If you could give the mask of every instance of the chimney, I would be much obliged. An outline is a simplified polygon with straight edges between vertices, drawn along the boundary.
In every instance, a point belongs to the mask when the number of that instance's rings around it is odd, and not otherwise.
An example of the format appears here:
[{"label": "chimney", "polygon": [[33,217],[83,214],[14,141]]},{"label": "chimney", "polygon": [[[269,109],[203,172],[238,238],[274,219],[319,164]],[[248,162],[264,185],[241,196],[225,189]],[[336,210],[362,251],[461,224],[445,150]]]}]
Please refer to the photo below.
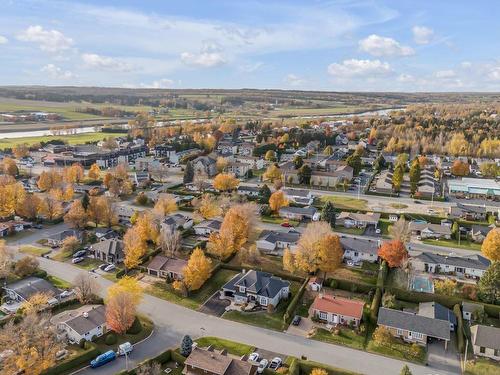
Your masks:
[{"label": "chimney", "polygon": [[85,312],[82,314],[84,318],[88,318],[89,317],[88,312]]}]

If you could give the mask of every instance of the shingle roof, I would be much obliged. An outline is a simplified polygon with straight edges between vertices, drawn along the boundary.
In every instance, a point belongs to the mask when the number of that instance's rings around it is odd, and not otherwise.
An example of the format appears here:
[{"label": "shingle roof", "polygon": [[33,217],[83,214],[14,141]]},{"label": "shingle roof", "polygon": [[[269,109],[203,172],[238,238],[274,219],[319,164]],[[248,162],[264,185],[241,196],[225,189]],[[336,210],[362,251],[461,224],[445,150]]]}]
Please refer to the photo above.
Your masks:
[{"label": "shingle roof", "polygon": [[321,295],[316,297],[311,307],[315,310],[337,314],[356,318],[361,320],[363,312],[364,302],[356,300],[352,300],[329,295]]},{"label": "shingle roof", "polygon": [[470,328],[471,332],[472,341],[473,345],[494,349],[500,349],[500,328],[493,327],[481,325],[475,325]]},{"label": "shingle roof", "polygon": [[464,312],[468,312],[472,313],[479,310],[480,311],[484,311],[484,306],[481,304],[462,301],[462,309]]},{"label": "shingle roof", "polygon": [[449,309],[436,302],[426,302],[424,303],[420,303],[419,306],[418,315],[436,319],[443,320],[447,321],[455,325],[457,324],[457,320],[455,314]]},{"label": "shingle roof", "polygon": [[84,313],[70,320],[66,321],[66,324],[74,330],[81,335],[86,333],[97,327],[105,324],[106,320],[106,309],[104,305],[98,305],[100,306],[90,308]]},{"label": "shingle roof", "polygon": [[426,223],[424,223],[410,222],[409,226],[409,230],[414,231],[420,231],[427,230],[433,232],[433,233],[437,233],[445,235],[451,235],[451,229],[449,226],[436,224]]},{"label": "shingle roof", "polygon": [[177,273],[178,274],[182,274],[184,268],[187,264],[186,260],[175,258],[170,258],[160,255],[156,255],[150,262],[146,267],[146,268],[159,271],[160,270]]},{"label": "shingle roof", "polygon": [[113,255],[115,256],[123,254],[124,244],[122,240],[114,238],[110,238],[112,239],[107,239],[103,241],[98,242],[92,245],[92,249],[95,251],[103,253],[109,255]]},{"label": "shingle roof", "polygon": [[293,189],[283,188],[282,190],[285,195],[291,196],[304,197],[304,198],[309,196],[310,195],[310,191],[301,189]]},{"label": "shingle roof", "polygon": [[349,250],[356,251],[369,254],[373,254],[377,255],[378,253],[379,245],[378,240],[366,239],[359,238],[353,237],[341,236],[340,239],[341,244],[344,250]]},{"label": "shingle roof", "polygon": [[294,207],[288,206],[290,207],[284,207],[279,209],[280,213],[289,213],[307,215],[314,215],[317,211],[318,210],[314,207]]},{"label": "shingle roof", "polygon": [[236,290],[237,287],[244,286],[250,293],[254,293],[258,295],[273,298],[280,292],[282,288],[290,286],[290,282],[281,279],[272,275],[272,274],[260,271],[250,270],[249,272],[237,274],[234,278],[224,285],[223,289]]},{"label": "shingle roof", "polygon": [[475,255],[464,257],[445,256],[438,254],[428,253],[427,252],[414,257],[425,263],[442,264],[454,266],[484,270],[488,268],[490,261],[480,255]]},{"label": "shingle roof", "polygon": [[269,230],[263,230],[259,236],[259,240],[265,240],[272,243],[280,242],[295,243],[300,239],[300,233],[292,231],[288,232],[277,231]]},{"label": "shingle roof", "polygon": [[49,294],[53,296],[59,294],[60,290],[58,289],[49,282],[47,280],[35,277],[27,277],[27,278],[20,280],[7,285],[6,288],[14,291],[20,296],[24,299],[27,300],[33,295],[37,293],[45,293]]},{"label": "shingle roof", "polygon": [[362,222],[373,223],[378,223],[379,220],[381,215],[378,213],[369,213],[365,214],[359,213],[345,212],[345,211],[340,213],[338,219],[350,219]]},{"label": "shingle roof", "polygon": [[187,375],[198,374],[198,371],[190,371],[188,366],[198,369],[204,370],[207,372],[219,375],[248,375],[252,373],[255,368],[251,363],[230,357],[220,352],[198,348],[194,348],[184,363],[186,367],[183,373]]},{"label": "shingle roof", "polygon": [[377,324],[401,329],[424,334],[429,336],[446,340],[450,340],[450,327],[447,321],[435,319],[418,315],[408,312],[381,307],[379,311]]}]

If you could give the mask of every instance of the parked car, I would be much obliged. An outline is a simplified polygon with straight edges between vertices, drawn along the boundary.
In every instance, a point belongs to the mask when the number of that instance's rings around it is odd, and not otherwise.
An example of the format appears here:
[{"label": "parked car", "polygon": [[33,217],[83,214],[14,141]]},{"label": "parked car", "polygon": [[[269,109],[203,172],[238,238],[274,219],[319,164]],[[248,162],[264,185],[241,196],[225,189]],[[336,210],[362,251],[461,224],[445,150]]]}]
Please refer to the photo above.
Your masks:
[{"label": "parked car", "polygon": [[282,359],[278,357],[275,357],[271,362],[269,366],[269,368],[276,371],[277,369],[281,367],[282,363]]},{"label": "parked car", "polygon": [[420,241],[422,239],[420,235],[419,235],[415,238]]},{"label": "parked car", "polygon": [[296,314],[292,321],[292,325],[297,326],[300,324],[301,320],[301,316],[297,315]]},{"label": "parked car", "polygon": [[84,257],[86,255],[86,251],[85,250],[81,250],[79,251],[78,251],[73,254],[73,258],[82,257]]},{"label": "parked car", "polygon": [[257,362],[259,361],[259,357],[260,357],[258,353],[256,352],[252,353],[251,353],[248,358],[248,361]]},{"label": "parked car", "polygon": [[73,264],[79,263],[83,261],[84,261],[85,258],[81,257],[75,257],[77,258],[73,258],[72,261]]},{"label": "parked car", "polygon": [[33,225],[32,227],[36,229],[43,229],[43,228],[42,224],[33,224]]},{"label": "parked car", "polygon": [[380,234],[381,232],[381,231],[378,227],[375,231],[376,234]]},{"label": "parked car", "polygon": [[70,289],[72,290],[67,290],[63,291],[60,295],[61,298],[65,298],[70,296],[74,294],[75,293],[74,290]]},{"label": "parked car", "polygon": [[282,225],[280,226],[288,228],[293,227],[290,223],[286,222],[280,224]]},{"label": "parked car", "polygon": [[119,345],[117,354],[121,356],[128,354],[133,351],[133,346],[130,342],[126,342],[124,343]]},{"label": "parked car", "polygon": [[257,371],[259,374],[263,373],[264,371],[267,367],[269,363],[270,362],[266,359],[262,359],[259,364]]},{"label": "parked car", "polygon": [[105,273],[106,272],[110,272],[114,270],[115,270],[116,266],[113,264],[109,264],[108,266],[104,268]]},{"label": "parked car", "polygon": [[116,359],[116,353],[112,350],[110,350],[98,356],[93,360],[89,363],[92,368],[95,368],[103,365]]},{"label": "parked car", "polygon": [[107,266],[109,266],[109,264],[105,263],[103,264],[98,267],[100,270],[104,271]]}]

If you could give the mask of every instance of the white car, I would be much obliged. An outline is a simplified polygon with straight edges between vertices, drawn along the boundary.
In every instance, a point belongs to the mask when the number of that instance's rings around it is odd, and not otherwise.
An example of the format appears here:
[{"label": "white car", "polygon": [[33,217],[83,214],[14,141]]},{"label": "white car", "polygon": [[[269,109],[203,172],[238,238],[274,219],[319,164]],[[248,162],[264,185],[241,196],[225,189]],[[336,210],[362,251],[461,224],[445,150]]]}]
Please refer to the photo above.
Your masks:
[{"label": "white car", "polygon": [[70,296],[74,294],[74,290],[67,290],[63,291],[60,295],[61,298],[65,298]]},{"label": "white car", "polygon": [[262,359],[259,364],[259,365],[257,369],[257,373],[261,374],[261,373],[265,372],[264,371],[267,367],[269,363],[270,362],[266,359]]},{"label": "white car", "polygon": [[115,270],[116,266],[114,264],[110,264],[104,268],[105,273],[106,272],[110,272],[114,270]]},{"label": "white car", "polygon": [[420,241],[421,240],[421,236],[419,235],[415,238]]},{"label": "white car", "polygon": [[381,232],[381,231],[378,227],[375,231],[376,234],[380,234]]},{"label": "white car", "polygon": [[85,258],[81,257],[75,257],[77,258],[73,258],[72,261],[73,264],[79,263],[83,261],[84,261]]},{"label": "white car", "polygon": [[259,361],[259,354],[255,352],[253,353],[251,353],[248,358],[248,361],[257,362]]},{"label": "white car", "polygon": [[269,366],[269,368],[276,371],[280,366],[281,368],[282,363],[282,359],[278,357],[275,357],[271,362]]}]

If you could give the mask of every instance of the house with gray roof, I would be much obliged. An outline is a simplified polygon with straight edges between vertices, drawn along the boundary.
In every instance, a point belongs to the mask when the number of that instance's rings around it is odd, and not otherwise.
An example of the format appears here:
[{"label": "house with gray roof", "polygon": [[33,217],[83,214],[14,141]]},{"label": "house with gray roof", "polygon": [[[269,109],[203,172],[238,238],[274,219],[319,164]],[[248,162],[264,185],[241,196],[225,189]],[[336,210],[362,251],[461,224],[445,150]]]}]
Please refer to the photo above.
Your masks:
[{"label": "house with gray roof", "polygon": [[269,305],[276,307],[281,300],[288,297],[290,290],[290,282],[274,276],[272,274],[260,271],[251,270],[247,271],[243,271],[237,275],[222,287],[220,294],[221,299],[228,299],[233,301],[237,304],[253,303],[265,307]]},{"label": "house with gray roof", "polygon": [[419,304],[418,315],[440,320],[448,321],[450,325],[450,331],[454,331],[457,324],[457,319],[453,311],[440,304],[436,302],[423,302]]},{"label": "house with gray roof", "polygon": [[434,239],[451,239],[451,227],[447,225],[434,224],[428,223],[422,223],[413,221],[409,223],[408,230],[414,235],[419,236],[423,239],[429,238]]},{"label": "house with gray roof", "polygon": [[476,319],[478,314],[480,314],[479,315],[484,313],[484,305],[478,303],[474,303],[465,301],[462,301],[462,313],[463,319],[464,319],[470,322],[475,319]]},{"label": "house with gray roof", "polygon": [[452,218],[461,218],[461,219],[473,221],[473,220],[484,221],[487,219],[487,211],[485,206],[468,205],[457,203],[457,205],[449,208],[449,216]]},{"label": "house with gray roof", "polygon": [[478,254],[460,257],[461,256],[450,256],[431,253],[426,252],[411,258],[410,260],[412,268],[417,271],[434,274],[449,274],[457,276],[476,279],[482,277],[484,273],[490,264],[490,261],[486,258]]},{"label": "house with gray roof", "polygon": [[371,212],[367,213],[361,213],[347,212],[343,211],[337,216],[336,220],[336,224],[349,228],[355,227],[358,228],[365,228],[369,225],[374,226],[376,229],[381,216],[380,213],[375,213]]},{"label": "house with gray roof", "polygon": [[243,195],[251,197],[258,197],[260,192],[260,188],[253,186],[244,186],[240,185],[237,189],[237,193],[240,195]]},{"label": "house with gray roof", "polygon": [[94,254],[95,258],[103,261],[109,263],[118,264],[122,262],[125,256],[124,251],[124,244],[122,240],[115,238],[108,239],[102,240],[92,245],[90,249]]},{"label": "house with gray roof", "polygon": [[388,329],[393,336],[400,338],[407,342],[414,343],[426,346],[428,337],[444,341],[446,349],[451,338],[449,322],[447,321],[419,315],[411,312],[403,311],[381,307],[379,311],[377,324]]},{"label": "house with gray roof", "polygon": [[310,190],[299,189],[287,188],[283,188],[281,189],[285,196],[288,201],[297,203],[301,204],[310,205],[313,203],[314,196]]},{"label": "house with gray roof", "polygon": [[61,245],[64,240],[69,237],[74,236],[79,240],[81,240],[81,234],[80,232],[73,229],[69,229],[53,234],[46,238],[47,240],[47,244],[52,247],[62,246]]},{"label": "house with gray roof", "polygon": [[303,220],[318,221],[320,218],[320,212],[316,208],[312,206],[306,207],[293,207],[289,206],[280,208],[279,212],[279,216],[286,219],[302,221]]},{"label": "house with gray roof", "polygon": [[177,214],[172,214],[166,217],[161,224],[161,230],[169,230],[173,232],[175,230],[183,230],[191,228],[193,225],[193,220],[189,217],[179,213],[175,213]]},{"label": "house with gray roof", "polygon": [[498,361],[500,360],[500,328],[495,327],[491,326],[479,325],[474,325],[470,328],[471,334],[471,339],[473,347],[473,351],[476,356],[488,357],[489,358]]},{"label": "house with gray roof", "polygon": [[54,297],[58,296],[62,292],[48,281],[44,279],[36,277],[31,276],[5,285],[3,288],[6,294],[11,301],[20,302],[25,302],[31,298],[34,294],[41,293]]},{"label": "house with gray roof", "polygon": [[59,335],[63,335],[68,339],[70,343],[78,343],[83,339],[87,341],[92,341],[106,333],[108,329],[106,323],[106,309],[104,305],[86,305],[77,309],[65,311],[55,316],[51,319],[51,323],[56,326]]},{"label": "house with gray roof", "polygon": [[199,156],[192,161],[192,164],[195,175],[198,174],[203,174],[209,177],[213,177],[217,174],[216,163],[216,158],[209,156]]},{"label": "house with gray roof", "polygon": [[208,236],[212,233],[218,233],[220,229],[222,224],[222,220],[220,219],[207,219],[209,220],[204,220],[201,222],[193,226],[193,228],[195,232],[195,234],[202,236]]},{"label": "house with gray roof", "polygon": [[287,232],[281,231],[267,230],[263,230],[260,235],[256,243],[257,248],[261,251],[268,254],[277,255],[282,255],[285,248],[288,248],[293,251],[296,247],[298,241],[300,237],[300,233],[296,231],[292,230]]},{"label": "house with gray roof", "polygon": [[471,240],[477,243],[482,243],[490,231],[496,227],[493,223],[492,225],[488,226],[482,225],[472,225],[470,231],[469,229],[468,235],[470,236]]},{"label": "house with gray roof", "polygon": [[378,252],[380,245],[380,241],[373,239],[368,239],[357,237],[350,237],[342,235],[340,237],[340,241],[344,251],[343,259],[347,261],[353,261],[354,263],[358,263],[364,261],[374,263],[378,261]]}]

